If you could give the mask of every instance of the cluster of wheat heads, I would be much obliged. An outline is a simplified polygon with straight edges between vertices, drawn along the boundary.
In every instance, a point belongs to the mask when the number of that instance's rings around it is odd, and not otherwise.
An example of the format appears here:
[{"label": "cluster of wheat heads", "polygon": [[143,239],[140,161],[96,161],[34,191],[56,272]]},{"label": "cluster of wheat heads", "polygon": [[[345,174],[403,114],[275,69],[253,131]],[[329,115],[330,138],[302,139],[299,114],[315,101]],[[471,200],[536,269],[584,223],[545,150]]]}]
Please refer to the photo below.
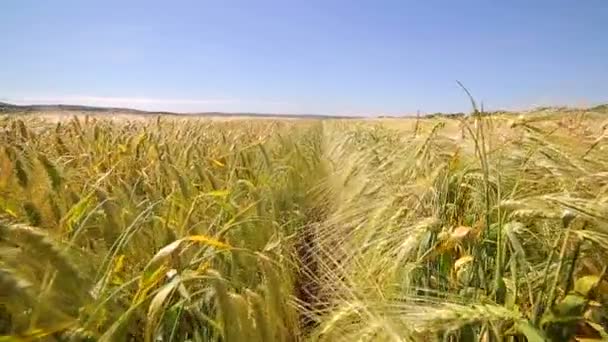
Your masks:
[{"label": "cluster of wheat heads", "polygon": [[606,275],[608,247],[608,149],[600,117],[585,113],[568,118],[547,114],[515,119],[478,115],[461,119],[422,119],[414,125],[380,121],[248,120],[224,121],[162,117],[128,121],[81,116],[52,122],[35,116],[0,117],[0,337],[8,341],[54,340],[59,341],[334,341],[533,340],[566,340],[576,338],[606,338],[608,294]]}]

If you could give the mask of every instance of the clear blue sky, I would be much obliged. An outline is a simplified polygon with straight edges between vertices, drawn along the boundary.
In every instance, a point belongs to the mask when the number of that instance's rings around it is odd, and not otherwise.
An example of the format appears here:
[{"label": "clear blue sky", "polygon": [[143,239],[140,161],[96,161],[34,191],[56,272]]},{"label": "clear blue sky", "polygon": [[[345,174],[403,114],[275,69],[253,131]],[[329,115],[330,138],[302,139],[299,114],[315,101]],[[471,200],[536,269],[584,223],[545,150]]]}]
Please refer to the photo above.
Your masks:
[{"label": "clear blue sky", "polygon": [[170,1],[0,0],[0,100],[31,103],[54,102],[128,106],[146,109],[185,111],[230,111],[347,114],[395,114],[442,111],[469,111],[469,102],[454,81],[459,79],[489,108],[526,108],[539,105],[590,105],[608,101],[608,0],[414,1],[371,0],[367,1],[310,0]]}]

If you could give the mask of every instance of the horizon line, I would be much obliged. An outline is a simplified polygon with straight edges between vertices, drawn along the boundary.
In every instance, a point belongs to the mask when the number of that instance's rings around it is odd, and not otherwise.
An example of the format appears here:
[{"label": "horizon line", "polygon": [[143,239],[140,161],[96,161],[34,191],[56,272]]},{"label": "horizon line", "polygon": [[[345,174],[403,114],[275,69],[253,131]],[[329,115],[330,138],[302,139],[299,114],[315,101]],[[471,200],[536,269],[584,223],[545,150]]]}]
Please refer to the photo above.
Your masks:
[{"label": "horizon line", "polygon": [[[201,114],[209,114],[248,115],[269,115],[338,117],[415,117],[419,115],[424,116],[436,114],[468,114],[474,110],[462,111],[428,111],[418,110],[414,112],[403,112],[398,114],[377,112],[373,113],[335,113],[331,114],[325,113],[278,111],[250,111],[200,110],[186,111],[144,108],[136,104],[163,105],[214,104],[243,103],[237,99],[210,99],[204,100],[182,99],[146,98],[138,97],[109,97],[87,96],[68,96],[64,97],[24,97],[20,99],[8,97],[0,97],[0,103],[21,107],[46,106],[54,106],[83,107],[95,109],[114,109],[136,111],[152,113],[160,113],[190,115]],[[493,108],[485,111],[489,113],[496,112],[506,112],[510,113],[527,112],[549,108],[560,109],[589,109],[608,104],[608,102],[598,102],[588,105],[537,105],[524,108],[498,109]],[[266,103],[282,103],[269,101]]]}]

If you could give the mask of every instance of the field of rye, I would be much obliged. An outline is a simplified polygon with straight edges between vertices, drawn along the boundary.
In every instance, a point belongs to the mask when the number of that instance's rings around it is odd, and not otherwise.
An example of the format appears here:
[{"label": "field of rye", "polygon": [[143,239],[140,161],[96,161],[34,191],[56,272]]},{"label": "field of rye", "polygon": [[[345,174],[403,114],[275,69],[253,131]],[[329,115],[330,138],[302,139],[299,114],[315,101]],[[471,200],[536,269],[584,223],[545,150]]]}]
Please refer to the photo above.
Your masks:
[{"label": "field of rye", "polygon": [[608,139],[607,115],[593,112],[545,112],[521,116],[476,114],[463,118],[356,120],[280,120],[250,119],[223,121],[199,118],[157,117],[119,120],[100,116],[76,116],[59,120],[33,115],[0,115],[0,341],[358,341],[563,341],[608,339]]}]

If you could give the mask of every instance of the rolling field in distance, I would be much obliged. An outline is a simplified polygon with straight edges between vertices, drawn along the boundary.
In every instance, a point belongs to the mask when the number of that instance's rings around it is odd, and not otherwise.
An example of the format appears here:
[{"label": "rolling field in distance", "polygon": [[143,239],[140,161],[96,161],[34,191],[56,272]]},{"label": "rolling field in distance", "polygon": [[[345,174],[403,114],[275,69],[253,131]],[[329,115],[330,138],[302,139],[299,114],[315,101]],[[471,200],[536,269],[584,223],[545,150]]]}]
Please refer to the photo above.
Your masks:
[{"label": "rolling field in distance", "polygon": [[11,113],[0,116],[0,341],[525,341],[564,341],[608,339],[608,115],[604,106],[591,110],[543,110],[530,113],[399,119],[220,118],[128,115],[120,116]]}]

